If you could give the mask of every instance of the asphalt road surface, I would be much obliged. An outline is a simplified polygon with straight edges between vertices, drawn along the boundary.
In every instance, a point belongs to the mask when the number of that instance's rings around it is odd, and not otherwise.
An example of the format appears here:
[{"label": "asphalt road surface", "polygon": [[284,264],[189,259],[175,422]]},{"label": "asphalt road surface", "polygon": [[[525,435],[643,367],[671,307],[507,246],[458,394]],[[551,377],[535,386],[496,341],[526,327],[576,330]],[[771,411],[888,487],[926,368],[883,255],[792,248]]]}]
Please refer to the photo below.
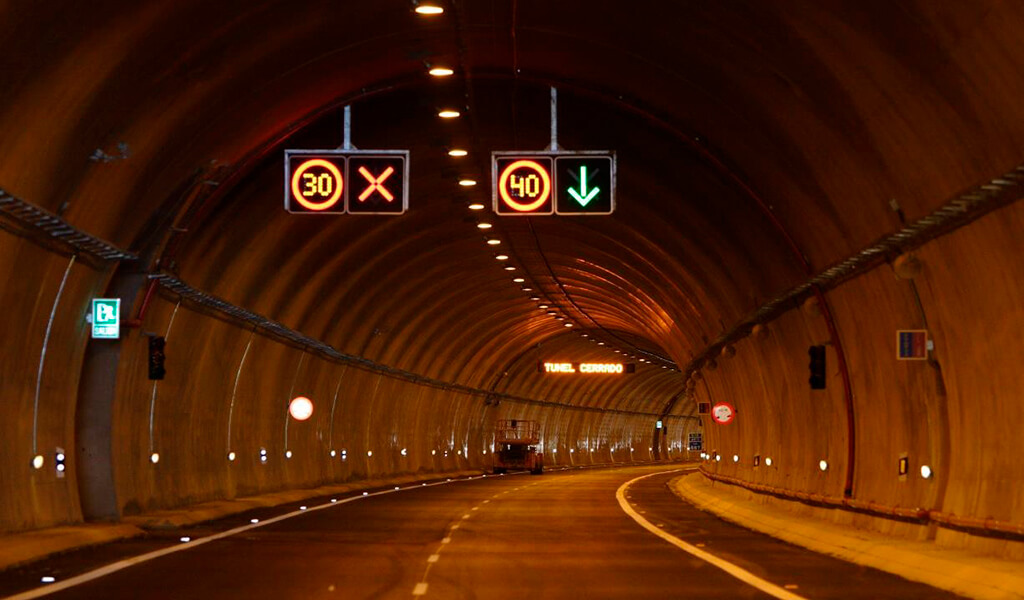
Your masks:
[{"label": "asphalt road surface", "polygon": [[[678,598],[951,598],[956,596],[888,574],[826,557],[722,521],[683,502],[667,488],[667,481],[681,474],[679,466],[658,466],[552,472],[539,476],[521,474],[419,484],[345,496],[330,496],[274,509],[263,509],[209,524],[83,550],[0,573],[0,596],[19,598],[45,597],[59,599],[264,599],[435,598],[447,599]],[[40,584],[42,577],[54,577],[54,583]]]}]

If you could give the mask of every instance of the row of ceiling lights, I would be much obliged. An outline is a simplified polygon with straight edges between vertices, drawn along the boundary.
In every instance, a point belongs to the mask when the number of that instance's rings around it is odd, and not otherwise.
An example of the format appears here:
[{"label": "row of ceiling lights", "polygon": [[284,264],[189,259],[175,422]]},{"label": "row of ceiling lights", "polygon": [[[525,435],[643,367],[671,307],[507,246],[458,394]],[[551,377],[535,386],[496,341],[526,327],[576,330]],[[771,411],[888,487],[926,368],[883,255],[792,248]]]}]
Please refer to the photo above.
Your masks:
[{"label": "row of ceiling lights", "polygon": [[[557,321],[564,321],[563,326],[567,328],[573,328],[577,323],[568,320],[557,311],[555,307],[541,303],[538,308],[545,311]],[[421,3],[415,8],[416,12],[422,15],[440,15],[445,11],[439,6],[425,3]],[[444,66],[431,66],[427,73],[434,77],[447,77],[454,74],[454,70]],[[458,118],[462,115],[458,110],[450,109],[443,109],[438,112],[438,117],[446,120]],[[655,364],[653,361],[616,349],[614,352],[646,364]],[[457,148],[453,148],[448,151],[449,156],[459,158],[468,156],[468,150]],[[469,178],[461,178],[458,184],[463,187],[473,187],[478,183],[474,180]],[[485,204],[474,201],[468,205],[469,210],[478,211],[485,209]],[[478,229],[485,231],[492,229],[494,225],[485,221],[477,222]],[[493,237],[485,237],[486,243],[491,246],[501,245],[501,240]],[[500,253],[495,255],[496,260],[504,262],[510,260],[507,254]],[[513,282],[521,285],[526,283],[525,278],[521,277],[514,277]],[[527,293],[532,293],[535,289],[525,285],[520,289]],[[600,346],[606,346],[605,342],[590,338],[590,341]],[[517,269],[513,266],[506,263],[504,270],[511,272]],[[537,302],[543,301],[538,295],[531,295],[530,300]],[[581,337],[589,338],[588,334],[581,332]],[[670,369],[668,365],[661,364],[661,368]],[[671,367],[672,371],[677,371],[676,367]]]}]

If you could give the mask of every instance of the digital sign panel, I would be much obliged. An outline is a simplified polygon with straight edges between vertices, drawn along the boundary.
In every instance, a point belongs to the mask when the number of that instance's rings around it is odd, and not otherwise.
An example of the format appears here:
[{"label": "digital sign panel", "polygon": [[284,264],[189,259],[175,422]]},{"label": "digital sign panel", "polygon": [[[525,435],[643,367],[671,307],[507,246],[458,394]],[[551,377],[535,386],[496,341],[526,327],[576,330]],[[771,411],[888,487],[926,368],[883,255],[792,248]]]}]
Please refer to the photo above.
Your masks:
[{"label": "digital sign panel", "polygon": [[550,215],[555,211],[552,193],[552,158],[543,156],[501,156],[494,159],[494,210],[499,215]]},{"label": "digital sign panel", "polygon": [[542,373],[551,374],[581,374],[585,375],[594,374],[612,374],[635,373],[635,364],[631,363],[601,363],[579,362],[563,362],[545,361],[538,363],[538,371]]},{"label": "digital sign panel", "polygon": [[408,184],[409,154],[407,150],[285,150],[285,209],[292,214],[401,214],[408,208]]},{"label": "digital sign panel", "polygon": [[614,172],[615,162],[613,156],[558,156],[555,160],[555,184],[557,192],[556,213],[562,215],[606,215],[614,212]]},{"label": "digital sign panel", "polygon": [[615,211],[616,157],[613,152],[603,151],[569,152],[560,151],[534,153],[492,152],[492,202],[495,213],[502,216],[573,215],[610,215]]},{"label": "digital sign panel", "polygon": [[408,161],[405,156],[382,154],[368,155],[353,155],[348,158],[348,170],[351,189],[348,196],[347,211],[351,214],[402,214],[407,208],[406,202],[407,198],[406,189]]}]

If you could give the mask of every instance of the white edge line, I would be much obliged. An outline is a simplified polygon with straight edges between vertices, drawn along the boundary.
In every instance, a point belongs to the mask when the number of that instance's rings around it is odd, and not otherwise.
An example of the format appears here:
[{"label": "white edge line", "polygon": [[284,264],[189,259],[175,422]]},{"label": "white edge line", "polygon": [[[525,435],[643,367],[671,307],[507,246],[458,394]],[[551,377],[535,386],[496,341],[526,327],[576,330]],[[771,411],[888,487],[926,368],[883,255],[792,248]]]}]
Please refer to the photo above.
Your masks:
[{"label": "white edge line", "polygon": [[357,500],[402,491],[406,491],[484,478],[481,476],[469,477],[429,483],[425,486],[421,484],[411,485],[400,490],[388,489],[338,500],[336,503],[329,503],[310,507],[305,510],[298,510],[261,521],[256,524],[249,524],[206,537],[199,538],[189,542],[179,544],[116,562],[56,583],[50,584],[3,598],[2,600],[30,600],[42,597],[86,583],[142,563],[174,553],[190,549],[204,544],[302,515],[338,506]]},{"label": "white edge line", "polygon": [[615,493],[618,502],[623,511],[645,529],[684,551],[724,571],[730,575],[776,598],[787,600],[808,600],[802,596],[797,595],[757,576],[741,567],[715,556],[668,533],[652,524],[633,509],[625,498],[625,493],[630,485],[640,480],[657,475],[681,471],[686,469],[676,469],[671,471],[664,471],[635,478],[622,484]]}]

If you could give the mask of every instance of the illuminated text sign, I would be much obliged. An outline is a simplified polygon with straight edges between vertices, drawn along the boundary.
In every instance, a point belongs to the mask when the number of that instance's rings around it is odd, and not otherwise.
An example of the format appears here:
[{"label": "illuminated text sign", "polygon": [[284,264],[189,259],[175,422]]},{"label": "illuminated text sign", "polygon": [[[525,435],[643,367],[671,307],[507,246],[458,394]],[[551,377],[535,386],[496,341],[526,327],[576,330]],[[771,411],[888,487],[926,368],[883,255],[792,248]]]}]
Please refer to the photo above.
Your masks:
[{"label": "illuminated text sign", "polygon": [[538,365],[538,371],[543,373],[552,374],[612,374],[633,373],[635,370],[635,365],[631,363],[585,363],[563,362],[540,362]]},{"label": "illuminated text sign", "polygon": [[97,339],[118,339],[120,332],[120,298],[114,299],[93,299],[91,312],[92,322],[92,338]]},{"label": "illuminated text sign", "polygon": [[615,202],[616,158],[613,152],[598,151],[594,152],[556,152],[536,153],[492,152],[492,199],[494,212],[501,215],[531,216],[556,214],[563,215],[605,215],[614,212]]},{"label": "illuminated text sign", "polygon": [[297,214],[403,214],[408,208],[408,184],[409,152],[404,150],[285,150],[285,210]]}]

